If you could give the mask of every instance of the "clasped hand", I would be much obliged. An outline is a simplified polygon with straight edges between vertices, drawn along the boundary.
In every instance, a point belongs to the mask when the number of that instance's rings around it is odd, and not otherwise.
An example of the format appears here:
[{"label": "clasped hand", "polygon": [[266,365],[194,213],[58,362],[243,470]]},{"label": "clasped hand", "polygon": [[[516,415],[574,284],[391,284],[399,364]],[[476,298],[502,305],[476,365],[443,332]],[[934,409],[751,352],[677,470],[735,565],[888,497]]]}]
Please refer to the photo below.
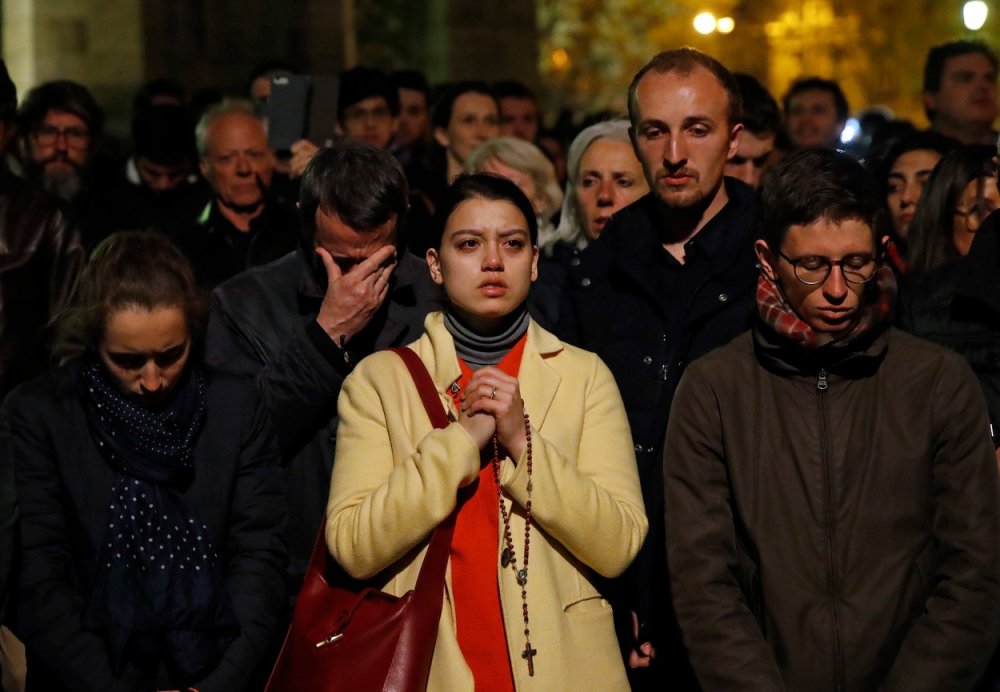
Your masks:
[{"label": "clasped hand", "polygon": [[459,417],[459,422],[469,433],[480,449],[484,449],[496,433],[499,444],[503,446],[515,461],[521,456],[527,444],[524,419],[524,407],[519,388],[518,380],[495,367],[486,366],[476,371],[470,379],[462,395]]}]

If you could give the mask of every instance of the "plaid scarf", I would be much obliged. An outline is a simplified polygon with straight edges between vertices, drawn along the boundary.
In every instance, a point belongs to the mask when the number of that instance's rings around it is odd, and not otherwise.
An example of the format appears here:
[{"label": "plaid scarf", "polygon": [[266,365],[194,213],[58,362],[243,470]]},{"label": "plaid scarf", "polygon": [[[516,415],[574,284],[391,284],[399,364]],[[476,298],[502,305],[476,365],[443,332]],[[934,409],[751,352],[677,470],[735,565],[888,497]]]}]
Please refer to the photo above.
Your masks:
[{"label": "plaid scarf", "polygon": [[762,271],[759,276],[756,297],[757,312],[761,320],[779,335],[807,349],[815,349],[825,346],[840,347],[850,344],[862,335],[891,317],[897,291],[896,276],[889,266],[883,265],[877,271],[874,281],[865,287],[861,305],[851,326],[840,334],[818,333],[792,310],[779,286]]}]

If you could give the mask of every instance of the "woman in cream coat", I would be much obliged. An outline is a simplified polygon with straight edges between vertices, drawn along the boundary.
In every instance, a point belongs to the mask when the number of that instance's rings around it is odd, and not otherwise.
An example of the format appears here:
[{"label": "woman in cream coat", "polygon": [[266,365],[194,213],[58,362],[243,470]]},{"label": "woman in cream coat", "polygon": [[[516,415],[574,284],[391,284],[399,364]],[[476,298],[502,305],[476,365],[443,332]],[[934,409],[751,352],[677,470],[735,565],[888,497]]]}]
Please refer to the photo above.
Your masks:
[{"label": "woman in cream coat", "polygon": [[[537,227],[530,202],[511,182],[492,175],[461,176],[450,189],[439,212],[437,245],[426,253],[433,280],[443,285],[451,305],[447,312],[428,315],[425,334],[410,346],[427,367],[452,424],[433,430],[403,360],[389,351],[366,357],[345,381],[339,401],[340,420],[325,536],[332,556],[355,578],[373,578],[386,591],[400,595],[414,587],[431,533],[475,490],[494,514],[497,537],[486,534],[485,571],[497,584],[455,584],[458,527],[446,578],[445,597],[428,690],[514,689],[518,690],[629,689],[608,606],[597,587],[599,577],[614,577],[626,570],[648,531],[628,425],[618,390],[608,369],[595,355],[564,344],[528,319],[524,302],[537,273]],[[469,663],[469,639],[489,639],[489,634],[460,629],[466,606],[457,607],[471,590],[473,597],[502,615],[502,631],[487,649],[491,665]],[[530,503],[529,574],[523,591],[509,559],[509,535],[517,568],[525,565],[525,517]],[[490,468],[497,448],[507,529]],[[511,351],[521,358],[516,378],[502,370]],[[477,672],[492,665],[499,678]]]}]

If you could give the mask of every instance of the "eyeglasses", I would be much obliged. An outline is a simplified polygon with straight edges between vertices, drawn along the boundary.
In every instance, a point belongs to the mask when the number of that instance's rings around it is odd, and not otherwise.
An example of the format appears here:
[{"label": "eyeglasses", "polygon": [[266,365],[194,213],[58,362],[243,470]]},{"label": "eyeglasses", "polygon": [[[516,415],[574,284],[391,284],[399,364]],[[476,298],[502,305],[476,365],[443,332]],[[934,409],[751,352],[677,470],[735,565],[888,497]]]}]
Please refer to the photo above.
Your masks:
[{"label": "eyeglasses", "polygon": [[65,136],[67,145],[73,148],[82,148],[86,146],[90,139],[89,132],[85,129],[72,127],[68,128],[59,128],[47,125],[41,125],[32,131],[32,136],[39,145],[44,146],[51,146],[55,144],[60,136]]},{"label": "eyeglasses", "polygon": [[779,250],[777,254],[792,265],[796,279],[805,285],[816,285],[824,283],[830,274],[833,266],[838,266],[847,282],[854,284],[863,284],[869,282],[875,275],[878,264],[876,258],[866,254],[858,254],[848,255],[839,260],[834,260],[821,256],[807,256],[796,259],[787,256]]}]

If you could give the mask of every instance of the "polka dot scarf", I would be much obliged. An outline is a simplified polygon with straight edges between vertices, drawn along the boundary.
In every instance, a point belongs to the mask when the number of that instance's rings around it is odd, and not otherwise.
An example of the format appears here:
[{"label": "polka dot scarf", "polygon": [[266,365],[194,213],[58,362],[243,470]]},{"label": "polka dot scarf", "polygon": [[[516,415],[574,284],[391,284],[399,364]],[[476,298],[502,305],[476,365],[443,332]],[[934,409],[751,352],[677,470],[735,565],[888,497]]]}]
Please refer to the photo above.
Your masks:
[{"label": "polka dot scarf", "polygon": [[115,472],[105,534],[93,589],[84,619],[87,628],[104,631],[117,675],[123,671],[126,662],[155,664],[162,662],[179,683],[191,684],[214,668],[236,625],[225,592],[221,562],[207,527],[199,520],[181,493],[194,478],[193,448],[206,416],[205,380],[197,370],[189,370],[166,405],[150,410],[120,393],[106,376],[100,363],[90,363],[83,368],[84,403],[92,436],[104,459]]}]

